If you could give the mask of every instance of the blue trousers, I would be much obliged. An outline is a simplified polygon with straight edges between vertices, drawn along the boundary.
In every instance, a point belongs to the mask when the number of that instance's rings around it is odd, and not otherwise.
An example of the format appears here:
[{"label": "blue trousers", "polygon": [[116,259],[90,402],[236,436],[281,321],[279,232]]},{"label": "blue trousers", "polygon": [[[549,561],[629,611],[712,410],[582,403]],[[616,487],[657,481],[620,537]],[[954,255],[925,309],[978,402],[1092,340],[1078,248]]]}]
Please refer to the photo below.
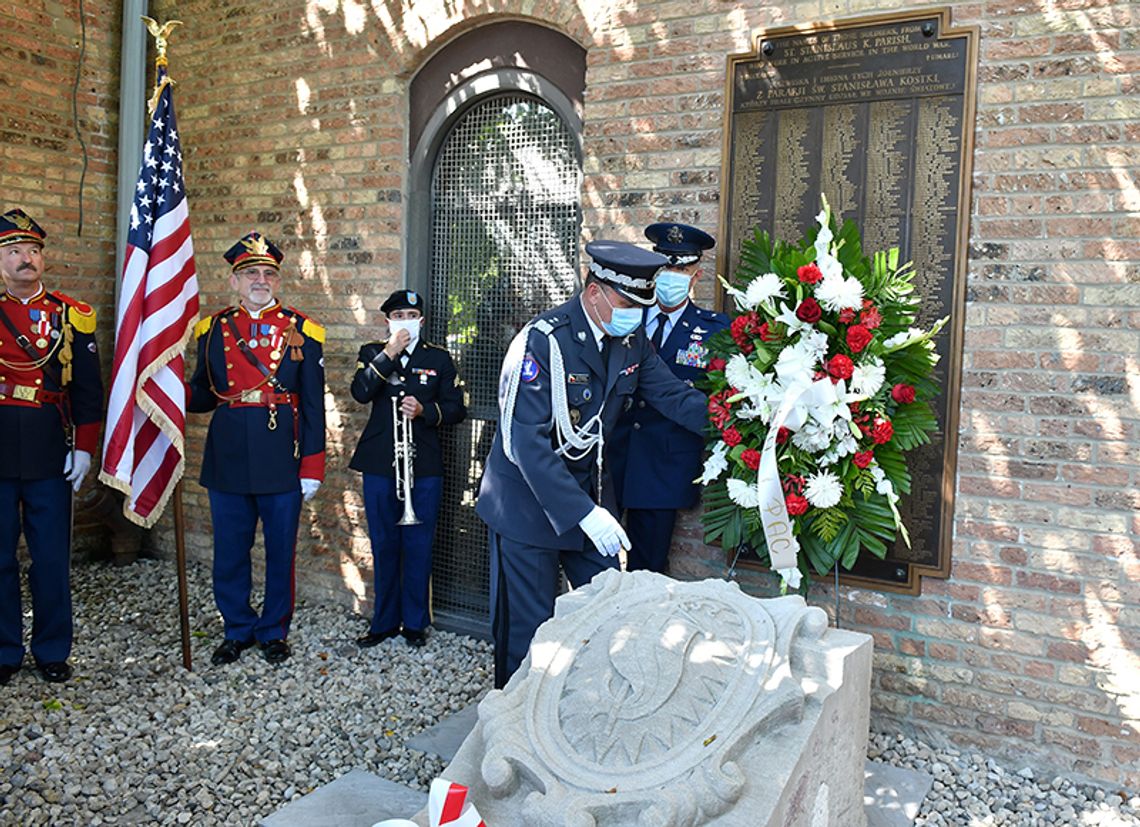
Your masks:
[{"label": "blue trousers", "polygon": [[[296,491],[277,494],[251,495],[208,491],[212,515],[214,547],[213,580],[215,601],[224,621],[226,639],[244,642],[255,640],[260,643],[287,637],[294,606],[294,561],[302,496],[299,486]],[[259,517],[262,523],[266,554],[265,599],[260,617],[251,607],[250,600],[252,583],[251,553]]]},{"label": "blue trousers", "polygon": [[576,588],[588,582],[601,571],[619,566],[618,557],[601,555],[589,541],[580,550],[563,550],[543,548],[522,544],[489,530],[491,611],[492,633],[494,641],[495,687],[502,688],[525,658],[535,633],[540,625],[553,616],[555,599],[559,585],[559,565],[564,570],[572,588]]},{"label": "blue trousers", "polygon": [[631,509],[625,511],[625,526],[632,546],[627,557],[627,571],[646,570],[661,573],[668,573],[668,558],[677,511],[673,509]]},{"label": "blue trousers", "polygon": [[364,473],[363,478],[363,494],[373,557],[375,602],[371,631],[375,633],[387,632],[402,626],[407,630],[424,630],[430,623],[430,581],[432,565],[432,545],[442,496],[442,477],[415,477],[412,493],[412,506],[421,524],[405,526],[398,525],[405,508],[404,503],[397,499],[397,490],[394,477]]},{"label": "blue trousers", "polygon": [[31,651],[36,661],[47,663],[65,661],[70,655],[73,631],[70,583],[70,522],[71,490],[66,480],[62,477],[34,480],[0,479],[0,665],[20,666],[24,656],[19,562],[16,554],[21,524],[31,560],[28,576],[33,608]]}]

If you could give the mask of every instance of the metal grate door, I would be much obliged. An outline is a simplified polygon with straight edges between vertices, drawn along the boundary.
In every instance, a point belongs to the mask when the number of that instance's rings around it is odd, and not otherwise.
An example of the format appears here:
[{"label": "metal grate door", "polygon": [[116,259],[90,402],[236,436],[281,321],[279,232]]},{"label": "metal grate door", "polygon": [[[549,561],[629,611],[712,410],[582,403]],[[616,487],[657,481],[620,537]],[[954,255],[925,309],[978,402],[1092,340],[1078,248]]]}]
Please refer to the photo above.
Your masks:
[{"label": "metal grate door", "polygon": [[575,137],[557,112],[536,98],[520,94],[501,94],[481,100],[456,121],[442,144],[432,172],[429,319],[431,341],[446,342],[469,393],[468,420],[443,435],[445,471],[442,506],[433,551],[433,606],[436,625],[484,635],[489,633],[489,584],[486,527],[473,511],[481,476],[498,421],[497,394],[500,363],[513,336],[532,316],[569,298],[578,285],[581,166]]}]

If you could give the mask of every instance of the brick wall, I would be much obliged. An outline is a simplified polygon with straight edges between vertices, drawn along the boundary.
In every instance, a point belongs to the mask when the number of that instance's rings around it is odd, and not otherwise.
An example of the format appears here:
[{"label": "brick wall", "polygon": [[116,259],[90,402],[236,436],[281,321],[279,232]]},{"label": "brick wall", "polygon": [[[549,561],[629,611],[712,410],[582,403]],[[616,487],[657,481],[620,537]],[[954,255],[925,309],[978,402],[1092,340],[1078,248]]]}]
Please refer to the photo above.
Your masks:
[{"label": "brick wall", "polygon": [[[927,582],[920,598],[842,589],[841,623],[873,634],[876,644],[874,709],[876,724],[984,750],[1011,761],[1140,788],[1140,586],[1137,421],[1140,404],[1140,217],[1136,18],[1128,2],[996,2],[957,4],[953,22],[982,27],[957,506],[951,579]],[[533,17],[566,33],[588,49],[584,203],[586,233],[638,240],[643,224],[668,217],[712,228],[717,226],[725,54],[748,50],[753,28],[908,9],[912,4],[859,2],[784,4],[625,2],[356,3],[283,1],[272,8],[242,0],[162,0],[153,13],[185,20],[171,51],[205,309],[229,302],[220,252],[252,226],[280,240],[288,256],[286,298],[328,325],[330,479],[303,524],[299,566],[308,594],[362,595],[369,559],[355,477],[344,469],[363,416],[345,393],[358,343],[373,336],[377,300],[401,282],[407,79],[451,35],[498,15]],[[678,542],[677,566],[689,576],[722,574],[720,555],[704,549],[691,515]],[[187,503],[193,549],[208,554],[208,512],[202,490],[190,482]],[[830,607],[834,596],[824,585],[817,600]],[[749,585],[762,593],[769,584],[747,575]],[[201,423],[188,442],[202,445]],[[67,73],[63,54],[52,71]]]},{"label": "brick wall", "polygon": [[[105,381],[109,381],[110,349],[113,338],[114,264],[119,76],[119,18],[94,4],[87,3],[85,39],[76,4],[31,0],[19,3],[0,3],[0,64],[5,68],[0,75],[0,212],[20,206],[47,231],[45,285],[91,303],[99,313],[99,344],[103,351]],[[73,95],[78,69],[79,81],[75,99],[79,124],[73,119]],[[83,176],[81,137],[87,148],[88,166]],[[80,177],[83,181],[80,210]]]}]

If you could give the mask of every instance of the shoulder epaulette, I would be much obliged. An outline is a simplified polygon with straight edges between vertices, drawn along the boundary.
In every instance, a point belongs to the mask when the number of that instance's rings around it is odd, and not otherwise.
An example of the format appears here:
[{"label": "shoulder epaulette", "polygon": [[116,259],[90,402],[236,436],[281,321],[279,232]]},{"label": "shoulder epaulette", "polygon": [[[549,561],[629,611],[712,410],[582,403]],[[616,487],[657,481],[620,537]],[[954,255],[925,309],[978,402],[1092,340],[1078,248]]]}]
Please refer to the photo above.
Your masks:
[{"label": "shoulder epaulette", "polygon": [[536,321],[540,320],[546,322],[552,329],[566,325],[570,322],[570,314],[555,313],[550,315],[542,315],[537,318]]},{"label": "shoulder epaulette", "polygon": [[194,327],[194,338],[196,339],[207,333],[215,318],[211,316],[200,319]]},{"label": "shoulder epaulette", "polygon": [[447,348],[441,345],[435,343],[424,341],[423,344],[430,348],[431,348],[447,352]]},{"label": "shoulder epaulette", "polygon": [[301,333],[313,339],[322,344],[325,342],[326,334],[325,328],[311,319],[302,317],[300,328]]},{"label": "shoulder epaulette", "polygon": [[94,333],[96,326],[96,311],[90,305],[61,293],[48,293],[54,298],[63,304],[68,308],[68,321],[77,331],[88,334]]}]

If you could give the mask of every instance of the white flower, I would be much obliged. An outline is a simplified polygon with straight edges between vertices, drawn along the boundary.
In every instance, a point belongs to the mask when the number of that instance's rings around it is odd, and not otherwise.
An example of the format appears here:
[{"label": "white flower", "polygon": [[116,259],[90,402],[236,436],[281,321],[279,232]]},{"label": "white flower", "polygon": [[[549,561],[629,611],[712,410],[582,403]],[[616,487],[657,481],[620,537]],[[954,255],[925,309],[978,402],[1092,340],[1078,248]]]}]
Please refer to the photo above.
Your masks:
[{"label": "white flower", "polygon": [[766,422],[771,418],[773,409],[770,404],[765,401],[750,402],[750,401],[745,403],[735,412],[736,418],[743,420],[750,420],[759,419]]},{"label": "white flower", "polygon": [[775,366],[775,371],[780,381],[786,385],[810,383],[819,360],[813,352],[797,344],[790,347],[786,347],[781,351]]},{"label": "white flower", "polygon": [[794,567],[778,569],[777,572],[788,587],[792,589],[798,589],[802,581],[802,574],[798,568]]},{"label": "white flower", "polygon": [[779,311],[774,320],[785,325],[787,329],[787,334],[789,337],[795,333],[807,329],[811,329],[812,326],[800,320],[795,314],[795,310],[784,303],[780,303],[779,307]]},{"label": "white flower", "polygon": [[747,482],[734,478],[728,480],[727,485],[728,496],[734,503],[743,508],[759,508],[759,496],[756,482]]},{"label": "white flower", "polygon": [[826,355],[829,345],[829,340],[827,335],[821,331],[813,329],[808,329],[802,333],[796,345],[816,359],[821,360]]},{"label": "white flower", "polygon": [[874,396],[881,388],[885,380],[886,373],[884,363],[879,358],[871,358],[864,362],[855,365],[851,382],[851,390],[859,396],[868,397]]},{"label": "white flower", "polygon": [[835,445],[819,459],[819,465],[826,467],[836,464],[839,460],[856,452],[859,446],[850,431],[849,425],[844,420],[837,420],[834,424],[834,435],[836,439]]},{"label": "white flower", "polygon": [[702,474],[697,481],[700,485],[707,485],[717,479],[728,467],[727,454],[729,447],[725,442],[719,441],[704,463]]},{"label": "white flower", "polygon": [[896,348],[924,336],[926,332],[918,328],[912,327],[906,331],[898,333],[890,337],[882,343],[885,350],[890,350]]},{"label": "white flower", "polygon": [[825,251],[824,253],[818,254],[816,263],[824,280],[830,279],[841,278],[843,273],[842,265],[836,257]]},{"label": "white flower", "polygon": [[841,274],[841,267],[840,272],[824,273],[824,278],[816,287],[815,295],[818,301],[827,309],[833,312],[839,312],[845,309],[855,310],[862,308],[863,294],[863,286],[855,277],[845,278]]},{"label": "white flower", "polygon": [[750,400],[755,402],[765,399],[773,382],[772,378],[762,373],[750,364],[746,356],[738,353],[731,357],[725,367],[725,377],[730,386],[735,388]]},{"label": "white flower", "polygon": [[843,493],[843,486],[837,475],[830,471],[823,470],[810,476],[805,487],[805,496],[812,506],[823,509],[833,507],[839,503]]},{"label": "white flower", "polygon": [[796,431],[792,438],[793,444],[802,449],[814,453],[825,450],[832,444],[832,429],[829,424],[825,426],[813,419],[809,419],[805,424]]},{"label": "white flower", "polygon": [[785,298],[784,285],[782,279],[776,274],[770,272],[755,278],[744,291],[731,287],[727,287],[727,292],[734,297],[737,307],[742,311],[750,311],[775,297]]}]

